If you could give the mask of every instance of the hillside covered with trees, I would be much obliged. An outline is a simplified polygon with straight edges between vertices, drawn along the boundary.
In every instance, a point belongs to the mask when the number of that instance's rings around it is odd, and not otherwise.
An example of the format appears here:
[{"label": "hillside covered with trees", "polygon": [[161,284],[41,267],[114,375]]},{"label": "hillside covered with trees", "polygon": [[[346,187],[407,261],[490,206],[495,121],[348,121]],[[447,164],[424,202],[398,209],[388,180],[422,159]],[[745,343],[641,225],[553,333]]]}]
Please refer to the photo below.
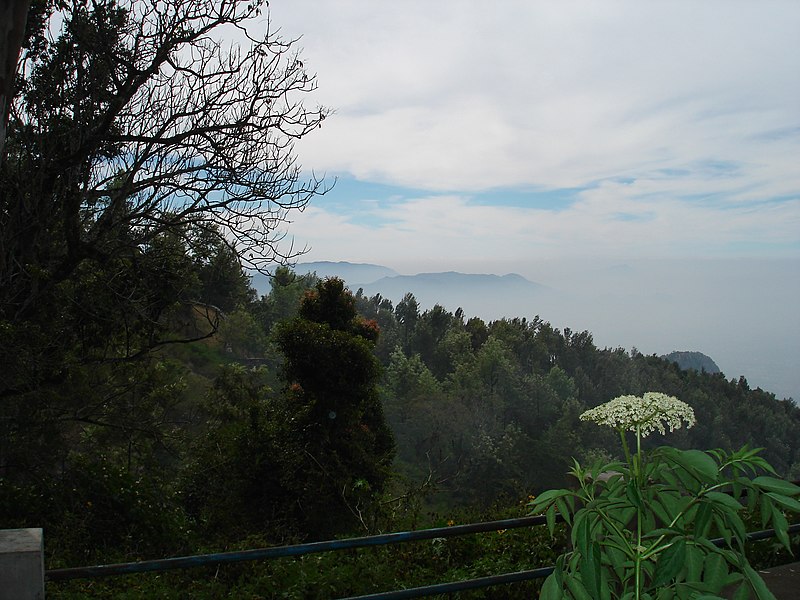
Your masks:
[{"label": "hillside covered with trees", "polygon": [[[379,296],[368,298],[345,289],[342,280],[300,276],[285,268],[277,269],[270,293],[255,299],[235,260],[226,261],[214,278],[219,324],[212,336],[190,344],[169,344],[130,363],[72,370],[60,401],[76,406],[110,389],[90,385],[94,376],[105,377],[117,394],[99,413],[82,419],[80,412],[54,420],[41,418],[8,433],[1,492],[5,525],[46,526],[53,551],[71,561],[114,553],[150,556],[189,547],[198,541],[226,543],[259,532],[273,543],[323,538],[342,533],[382,529],[401,513],[415,521],[423,513],[506,506],[564,482],[572,458],[588,461],[618,452],[616,436],[577,419],[580,413],[618,395],[656,389],[681,398],[696,410],[698,425],[672,434],[668,443],[685,448],[764,446],[764,456],[781,474],[796,478],[800,465],[800,412],[793,403],[719,374],[683,369],[667,359],[593,345],[590,332],[559,331],[540,318],[486,321],[438,306],[423,310],[410,293],[395,307]],[[176,332],[206,324],[205,312],[170,321]],[[201,279],[206,266],[196,261],[185,276]],[[53,396],[31,390],[29,398]]]},{"label": "hillside covered with trees", "polygon": [[[239,52],[229,51],[212,33],[221,29],[241,30],[261,12],[263,2],[30,2],[17,79],[8,107],[0,180],[0,528],[44,527],[48,568],[314,540],[421,526],[442,520],[442,515],[516,512],[528,496],[563,483],[571,458],[607,457],[616,451],[616,438],[578,420],[580,413],[621,394],[658,390],[691,404],[699,424],[668,439],[679,448],[764,447],[764,456],[784,477],[800,476],[800,411],[794,403],[704,369],[683,370],[668,359],[594,345],[591,332],[554,329],[543,317],[484,321],[457,308],[421,306],[410,293],[399,303],[347,289],[341,279],[296,274],[285,266],[294,253],[282,244],[284,223],[325,187],[318,178],[303,179],[292,144],[321,125],[328,111],[303,106],[302,96],[316,87],[291,43],[270,29]],[[427,566],[480,555],[475,548],[429,549]],[[253,268],[271,272],[270,292],[258,297],[246,273]]]}]

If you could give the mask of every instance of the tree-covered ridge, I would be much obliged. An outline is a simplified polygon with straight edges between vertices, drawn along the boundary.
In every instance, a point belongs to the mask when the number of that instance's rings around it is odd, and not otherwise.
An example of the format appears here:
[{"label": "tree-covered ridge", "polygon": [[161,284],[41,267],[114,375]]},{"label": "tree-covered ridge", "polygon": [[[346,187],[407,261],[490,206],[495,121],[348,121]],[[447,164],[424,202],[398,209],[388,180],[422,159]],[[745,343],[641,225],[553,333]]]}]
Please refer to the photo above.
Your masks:
[{"label": "tree-covered ridge", "polygon": [[[126,381],[114,403],[103,404],[109,419],[32,420],[26,436],[17,433],[15,450],[26,470],[7,462],[0,480],[0,503],[5,526],[44,526],[49,533],[51,564],[167,555],[213,544],[216,548],[258,534],[260,545],[423,525],[427,514],[518,505],[520,499],[564,482],[571,458],[606,458],[618,451],[614,437],[578,420],[583,411],[621,394],[657,389],[685,400],[697,412],[697,426],[674,433],[668,442],[682,448],[764,446],[764,455],[784,476],[797,477],[800,446],[800,412],[793,403],[719,374],[683,370],[661,357],[595,346],[590,333],[554,329],[546,320],[517,318],[488,322],[437,306],[424,310],[410,293],[396,306],[382,297],[349,292],[341,280],[299,276],[286,268],[276,269],[269,293],[257,298],[239,287],[240,265],[230,260],[217,278],[216,293],[223,294],[216,332],[203,341],[169,346],[131,362],[109,364],[96,371],[74,367],[65,386],[31,391],[29,398],[46,398],[56,388],[77,408],[90,398],[107,399],[113,381]],[[193,261],[185,248],[174,255],[185,277],[197,282],[209,261]],[[164,323],[165,331],[186,327],[180,320]],[[36,431],[49,431],[49,443],[41,446]],[[113,376],[103,387],[90,383],[105,374]]]},{"label": "tree-covered ridge", "polygon": [[721,372],[719,368],[712,358],[702,353],[689,351],[674,351],[662,357],[675,363],[684,370],[693,369],[713,374]]},{"label": "tree-covered ridge", "polygon": [[417,477],[431,471],[454,501],[490,503],[504,493],[514,496],[560,483],[572,457],[584,459],[613,452],[614,442],[578,420],[580,412],[620,395],[656,390],[679,397],[694,407],[699,425],[672,436],[668,442],[680,447],[735,449],[745,444],[765,448],[765,457],[782,473],[796,477],[800,468],[800,411],[792,401],[778,401],[772,393],[750,388],[744,378],[727,381],[723,375],[694,370],[685,371],[669,360],[619,348],[596,348],[590,333],[555,329],[543,319],[503,319],[486,323],[477,317],[467,318],[459,309],[452,313],[438,305],[423,311],[409,294],[395,307],[379,296],[368,298],[357,295],[361,312],[381,323],[382,337],[377,350],[387,370],[384,386],[385,412],[398,440],[398,468]]}]

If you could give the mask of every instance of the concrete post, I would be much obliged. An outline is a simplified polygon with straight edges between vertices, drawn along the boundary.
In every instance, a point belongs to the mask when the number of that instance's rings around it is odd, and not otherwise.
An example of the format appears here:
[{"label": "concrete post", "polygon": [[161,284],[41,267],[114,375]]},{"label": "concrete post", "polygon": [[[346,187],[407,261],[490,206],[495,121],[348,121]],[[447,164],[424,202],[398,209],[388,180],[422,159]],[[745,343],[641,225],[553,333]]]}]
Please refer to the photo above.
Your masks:
[{"label": "concrete post", "polygon": [[43,533],[41,528],[30,528],[28,529],[16,529],[0,530],[0,600],[45,600],[44,584]]}]

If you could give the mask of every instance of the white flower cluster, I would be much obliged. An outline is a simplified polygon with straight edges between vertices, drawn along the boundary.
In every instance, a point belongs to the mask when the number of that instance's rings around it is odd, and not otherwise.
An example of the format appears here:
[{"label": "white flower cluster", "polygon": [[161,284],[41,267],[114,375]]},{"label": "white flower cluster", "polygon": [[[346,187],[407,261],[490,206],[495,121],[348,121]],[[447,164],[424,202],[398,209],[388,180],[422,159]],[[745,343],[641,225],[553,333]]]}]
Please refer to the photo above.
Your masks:
[{"label": "white flower cluster", "polygon": [[674,397],[658,392],[646,392],[643,397],[629,395],[621,396],[587,411],[580,415],[581,420],[594,422],[601,425],[607,425],[617,429],[626,429],[632,431],[639,430],[642,438],[657,430],[663,435],[668,427],[670,432],[681,427],[684,421],[688,429],[693,426],[696,422],[693,410],[690,406]]}]

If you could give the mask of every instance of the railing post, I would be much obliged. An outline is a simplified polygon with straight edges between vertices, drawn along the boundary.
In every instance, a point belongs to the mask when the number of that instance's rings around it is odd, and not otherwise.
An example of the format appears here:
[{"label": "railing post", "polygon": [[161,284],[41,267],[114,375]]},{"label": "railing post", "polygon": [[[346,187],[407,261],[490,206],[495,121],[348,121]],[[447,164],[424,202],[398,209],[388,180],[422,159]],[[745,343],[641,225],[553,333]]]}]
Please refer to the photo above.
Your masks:
[{"label": "railing post", "polygon": [[43,536],[42,529],[38,528],[0,530],[0,600],[45,600],[44,581]]}]

